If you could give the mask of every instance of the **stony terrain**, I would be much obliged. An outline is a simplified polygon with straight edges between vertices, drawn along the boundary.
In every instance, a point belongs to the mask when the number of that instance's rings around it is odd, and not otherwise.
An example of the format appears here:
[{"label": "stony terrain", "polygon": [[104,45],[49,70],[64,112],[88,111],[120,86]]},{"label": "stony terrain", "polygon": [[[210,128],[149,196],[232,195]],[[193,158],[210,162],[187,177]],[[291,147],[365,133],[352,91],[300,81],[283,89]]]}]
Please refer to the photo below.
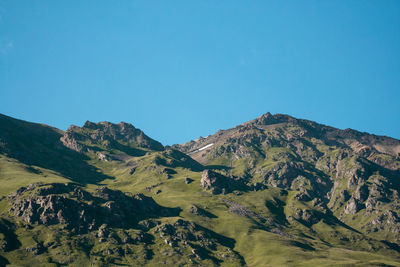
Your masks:
[{"label": "stony terrain", "polygon": [[[379,232],[380,236],[384,232],[391,236],[391,241],[399,242],[400,225],[398,220],[400,179],[400,141],[388,137],[376,136],[347,129],[342,131],[334,128],[325,126],[309,121],[296,119],[286,115],[272,115],[268,113],[252,121],[248,122],[226,131],[220,131],[211,136],[173,147],[191,155],[205,165],[221,165],[222,172],[235,180],[246,180],[248,185],[261,185],[270,186],[297,191],[295,198],[304,202],[317,202],[344,222],[370,233]],[[198,152],[198,147],[203,147],[208,144],[214,145]]]},{"label": "stony terrain", "polygon": [[267,113],[253,120],[227,130],[183,144],[165,147],[128,123],[86,122],[82,127],[72,126],[65,132],[45,125],[26,122],[0,115],[0,241],[0,265],[35,266],[108,266],[113,265],[144,266],[166,265],[171,266],[333,266],[400,266],[400,141],[389,137],[377,136],[348,129],[342,130],[286,115]]}]

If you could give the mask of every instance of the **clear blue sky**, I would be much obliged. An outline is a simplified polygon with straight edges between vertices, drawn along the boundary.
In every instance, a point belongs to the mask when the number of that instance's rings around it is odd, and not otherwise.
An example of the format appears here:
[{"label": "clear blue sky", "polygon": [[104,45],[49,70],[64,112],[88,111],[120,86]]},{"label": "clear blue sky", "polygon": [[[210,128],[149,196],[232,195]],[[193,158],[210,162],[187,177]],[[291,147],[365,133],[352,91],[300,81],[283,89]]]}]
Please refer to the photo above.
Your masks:
[{"label": "clear blue sky", "polygon": [[81,125],[87,120],[95,121],[130,122],[164,144],[182,143],[244,122],[267,112],[288,114],[340,128],[351,128],[376,134],[400,138],[400,1],[323,1],[130,1],[38,1],[0,0],[0,113],[30,121],[45,123],[65,130],[70,124]]}]

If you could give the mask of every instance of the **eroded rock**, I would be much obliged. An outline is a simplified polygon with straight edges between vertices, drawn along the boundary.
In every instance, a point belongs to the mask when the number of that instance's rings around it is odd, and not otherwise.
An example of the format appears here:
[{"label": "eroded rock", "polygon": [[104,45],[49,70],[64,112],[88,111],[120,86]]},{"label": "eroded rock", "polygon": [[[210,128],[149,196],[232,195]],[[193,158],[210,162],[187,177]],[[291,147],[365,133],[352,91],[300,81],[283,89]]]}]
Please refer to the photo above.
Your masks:
[{"label": "eroded rock", "polygon": [[351,198],[348,202],[344,210],[344,213],[347,214],[355,214],[360,210],[361,210],[363,206],[362,205],[357,199],[353,198]]},{"label": "eroded rock", "polygon": [[223,175],[207,169],[203,171],[202,177],[200,181],[201,185],[204,189],[209,190],[214,194],[221,194],[229,193],[236,189],[237,188],[244,188],[244,185],[242,184],[238,181],[231,178],[229,178]]},{"label": "eroded rock", "polygon": [[[147,197],[142,194],[138,194],[129,196],[120,191],[112,190],[105,187],[97,188],[92,195],[75,184],[54,184],[43,185],[35,184],[18,190],[8,196],[8,200],[11,207],[10,211],[17,217],[30,224],[40,224],[49,225],[60,224],[65,228],[80,233],[98,229],[100,225],[105,224],[116,227],[126,227],[134,225],[138,220],[142,219],[160,216],[178,215],[179,210],[164,208],[158,205],[151,197]],[[100,233],[98,237],[102,237]]]}]

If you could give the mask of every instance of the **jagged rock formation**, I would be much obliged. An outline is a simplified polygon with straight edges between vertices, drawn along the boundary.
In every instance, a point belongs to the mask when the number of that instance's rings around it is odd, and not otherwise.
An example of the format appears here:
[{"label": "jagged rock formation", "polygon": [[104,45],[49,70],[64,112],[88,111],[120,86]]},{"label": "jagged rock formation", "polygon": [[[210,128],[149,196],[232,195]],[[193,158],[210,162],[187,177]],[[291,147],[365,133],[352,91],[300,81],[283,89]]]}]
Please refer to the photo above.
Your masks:
[{"label": "jagged rock formation", "polygon": [[[123,150],[127,150],[130,146],[136,146],[140,148],[144,148],[159,151],[165,150],[162,144],[152,139],[146,135],[140,130],[136,128],[132,125],[124,122],[118,124],[114,124],[109,122],[104,122],[94,123],[87,120],[83,126],[84,127],[71,126],[60,139],[65,146],[80,153],[88,152],[91,144],[99,144],[105,148],[109,149],[112,148]],[[124,148],[124,146],[128,146],[128,148]]]},{"label": "jagged rock formation", "polygon": [[[315,138],[322,144],[344,148],[344,150],[340,152],[342,156],[349,152],[368,158],[372,161],[377,162],[389,168],[397,167],[390,158],[385,159],[378,156],[381,153],[389,155],[395,159],[400,157],[400,144],[399,140],[382,136],[377,136],[365,133],[361,133],[351,129],[341,130],[331,127],[322,125],[308,120],[296,119],[287,115],[266,113],[256,119],[227,130],[221,130],[216,133],[205,138],[203,138],[180,145],[175,145],[172,147],[189,154],[193,151],[197,151],[208,144],[214,144],[206,149],[204,149],[190,155],[201,162],[207,162],[214,157],[218,157],[224,155],[232,155],[236,158],[259,156],[266,157],[265,153],[260,146],[265,146],[289,148],[293,150],[296,154],[311,160],[315,160],[324,154],[315,147],[315,144],[308,139]],[[203,161],[199,158],[203,156]]]},{"label": "jagged rock formation", "polygon": [[[362,133],[350,129],[342,130],[305,120],[297,119],[286,115],[266,113],[256,119],[227,130],[221,130],[210,136],[173,147],[184,152],[205,165],[217,166],[225,175],[245,182],[249,188],[258,188],[262,185],[297,191],[296,200],[308,202],[313,200],[321,202],[337,216],[354,227],[366,229],[371,232],[379,219],[385,217],[384,213],[388,210],[395,214],[399,211],[400,167],[400,141],[392,138]],[[219,191],[230,183],[218,176],[211,179],[203,172],[202,187]],[[317,217],[308,212],[299,211],[293,216],[311,226],[317,221]],[[398,242],[400,238],[398,234],[399,225],[393,218],[390,229],[392,240]],[[369,219],[360,226],[353,224],[354,220],[363,214],[380,214],[373,223],[374,216],[368,215]]]},{"label": "jagged rock formation", "polygon": [[208,169],[203,171],[201,180],[200,181],[201,185],[204,189],[209,190],[214,194],[220,194],[220,193],[224,194],[229,193],[236,189],[243,189],[246,187],[240,183],[241,182],[224,176],[211,170],[208,170]]},{"label": "jagged rock formation", "polygon": [[161,216],[169,216],[178,214],[179,210],[168,209],[160,206],[151,198],[140,194],[128,196],[120,191],[111,190],[106,187],[97,188],[93,194],[91,194],[75,184],[59,184],[32,184],[27,187],[23,187],[8,196],[8,200],[11,207],[10,210],[16,217],[29,224],[37,224],[50,225],[61,224],[63,228],[68,229],[76,233],[85,233],[97,229],[102,225],[106,224],[112,227],[121,227],[119,228],[133,227],[141,219]]},{"label": "jagged rock formation", "polygon": [[[233,250],[235,241],[194,223],[180,219],[176,220],[173,224],[167,223],[161,223],[155,219],[167,216],[177,216],[181,210],[161,207],[152,198],[139,194],[129,196],[121,192],[103,187],[96,188],[94,192],[90,193],[75,184],[53,183],[55,184],[33,184],[19,189],[8,196],[8,201],[11,207],[10,211],[17,218],[31,228],[37,225],[58,226],[60,230],[67,230],[74,235],[79,234],[83,238],[79,241],[87,244],[94,255],[110,256],[106,264],[125,258],[135,256],[131,249],[138,246],[143,246],[145,250],[143,256],[146,261],[152,259],[154,252],[148,247],[156,241],[164,244],[172,249],[171,253],[188,253],[183,262],[194,264],[201,263],[210,264],[218,264],[224,261],[236,265],[244,265],[244,259],[239,253]],[[39,242],[24,250],[33,255],[44,254],[47,250],[61,245],[55,240],[45,244]],[[7,230],[0,223],[0,233],[5,232],[6,236],[0,234],[0,251],[6,252],[13,249],[18,239],[10,240]],[[105,244],[106,249],[96,248],[89,244]],[[58,259],[57,264],[69,264]],[[137,229],[134,233],[131,229]]]},{"label": "jagged rock formation", "polygon": [[[159,235],[165,243],[174,248],[177,247],[181,247],[192,252],[188,256],[193,263],[205,261],[204,260],[209,258],[212,262],[217,264],[223,262],[225,258],[229,258],[229,262],[240,262],[244,264],[243,258],[235,251],[233,249],[235,241],[232,239],[227,238],[194,223],[179,219],[174,224],[163,224],[156,227],[154,233]],[[223,246],[223,254],[217,254],[212,251],[216,251],[218,246]]]},{"label": "jagged rock formation", "polygon": [[32,123],[11,118],[0,114],[0,155],[14,159],[26,165],[27,169],[34,173],[40,172],[37,167],[43,168],[57,172],[71,180],[76,182],[83,183],[88,182],[95,183],[99,181],[110,177],[101,172],[94,166],[87,163],[88,157],[66,147],[60,140],[64,133],[60,130],[46,125]]}]

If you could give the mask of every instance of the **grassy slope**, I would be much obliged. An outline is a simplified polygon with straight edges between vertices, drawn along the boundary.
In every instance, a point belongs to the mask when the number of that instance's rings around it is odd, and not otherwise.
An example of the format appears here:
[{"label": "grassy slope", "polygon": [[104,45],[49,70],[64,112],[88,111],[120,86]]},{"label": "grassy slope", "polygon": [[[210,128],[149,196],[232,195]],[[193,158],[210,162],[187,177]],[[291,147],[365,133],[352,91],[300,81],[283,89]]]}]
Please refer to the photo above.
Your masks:
[{"label": "grassy slope", "polygon": [[[129,174],[130,166],[125,162],[119,161],[105,162],[98,160],[95,154],[90,155],[86,162],[101,171],[103,179],[95,184],[89,182],[86,186],[89,191],[102,184],[126,192],[136,193],[140,192],[152,197],[161,205],[168,207],[180,207],[182,211],[180,216],[186,220],[193,221],[220,234],[236,240],[234,249],[243,256],[248,266],[308,266],[312,265],[325,266],[337,265],[350,266],[370,266],[382,264],[399,266],[400,258],[392,252],[384,249],[374,252],[368,252],[369,241],[339,225],[328,225],[322,222],[315,224],[311,230],[296,222],[286,231],[296,237],[295,241],[307,244],[314,249],[305,249],[291,239],[265,230],[254,220],[229,212],[229,207],[220,198],[224,198],[237,202],[262,215],[269,218],[277,215],[266,208],[265,202],[278,197],[286,202],[284,210],[286,218],[292,214],[292,208],[306,208],[305,204],[295,200],[291,191],[285,199],[279,195],[280,189],[272,188],[257,192],[247,192],[240,196],[232,194],[215,196],[203,191],[200,186],[201,172],[196,172],[180,167],[174,168],[176,172],[169,180],[162,172],[162,167],[154,164],[156,157],[161,155],[158,151],[139,157],[131,157],[130,161],[138,168],[133,175]],[[35,265],[52,266],[52,258],[66,258],[75,257],[80,259],[73,263],[77,266],[87,265],[90,261],[84,250],[78,244],[79,238],[55,234],[55,229],[51,227],[36,226],[31,232],[19,227],[16,233],[21,243],[20,249],[7,253],[5,257],[17,265]],[[29,166],[0,154],[0,197],[5,196],[22,186],[35,182],[66,182],[71,181],[55,171],[33,166]],[[157,240],[150,248],[158,252],[148,264],[153,267],[162,264],[173,265],[188,264],[182,258],[175,255],[168,257],[169,248]],[[38,241],[45,243],[58,238],[63,245],[50,253],[36,256],[26,252],[25,248],[32,246]],[[268,156],[264,161],[260,159],[257,163],[260,168],[270,169],[279,159],[274,161],[274,155],[288,152],[286,148],[271,148],[264,151]],[[138,255],[143,255],[148,248],[141,246],[132,247],[134,256],[124,263],[137,264],[146,262]],[[192,214],[189,210],[192,205],[197,205],[214,214],[217,218],[206,218]],[[233,175],[241,175],[248,167],[248,161],[242,160],[234,163]],[[218,158],[208,164],[230,166],[230,159]],[[0,203],[0,213],[7,214],[8,206],[4,198]],[[99,251],[111,245],[95,243],[93,249]],[[338,242],[338,235],[355,242]],[[187,176],[194,180],[189,185],[183,181]],[[162,222],[173,222],[177,218],[163,218]],[[333,158],[337,150],[331,152]],[[228,261],[227,266],[235,264]],[[206,265],[212,263],[205,261]],[[157,190],[162,191],[156,194]]]},{"label": "grassy slope", "polygon": [[[181,207],[184,211],[180,214],[184,219],[192,220],[223,235],[233,238],[237,241],[235,248],[245,259],[248,266],[257,266],[264,265],[269,266],[297,264],[304,261],[304,265],[311,264],[329,265],[339,261],[345,264],[371,264],[378,262],[395,265],[396,257],[389,259],[394,256],[389,252],[385,255],[380,255],[376,253],[359,252],[357,246],[352,250],[341,248],[332,248],[324,244],[331,241],[328,236],[324,241],[318,240],[312,243],[316,250],[311,252],[302,249],[292,244],[287,240],[276,234],[261,230],[251,220],[229,212],[227,205],[220,200],[221,196],[214,196],[201,191],[200,184],[201,173],[181,168],[176,169],[178,173],[171,179],[167,179],[139,171],[132,176],[121,170],[115,168],[106,175],[115,175],[119,177],[110,183],[110,187],[129,192],[141,192],[153,196],[158,203],[170,207]],[[258,192],[249,192],[239,197],[227,195],[255,211],[265,211],[265,200],[277,195],[277,189],[273,188]],[[190,214],[189,209],[194,204],[203,207],[218,217],[213,219],[205,218]],[[347,232],[343,227],[336,226],[334,230],[328,228],[326,224],[321,223],[319,233],[328,232],[328,230]],[[148,192],[144,188],[158,183],[162,184]],[[195,180],[189,185],[184,183],[185,176]],[[148,164],[151,156],[146,156],[149,158],[144,160],[144,164]],[[160,194],[153,194],[156,189],[161,190]],[[265,213],[266,217],[273,215]]]},{"label": "grassy slope", "polygon": [[0,197],[5,196],[10,193],[23,186],[36,182],[52,183],[55,182],[70,182],[70,180],[63,177],[60,174],[53,171],[42,168],[35,166],[30,166],[19,162],[14,159],[7,157],[3,155],[0,155]]},{"label": "grassy slope", "polygon": [[[325,243],[332,241],[326,236],[324,242],[315,237],[304,238],[315,250],[311,251],[303,249],[295,244],[288,238],[260,229],[254,221],[229,212],[226,204],[220,200],[221,197],[237,201],[254,211],[259,212],[267,217],[272,216],[265,207],[265,201],[278,196],[280,190],[273,188],[257,192],[249,192],[239,197],[232,194],[224,196],[214,196],[202,191],[200,185],[201,173],[182,168],[176,168],[177,173],[170,180],[156,171],[150,171],[143,167],[150,165],[155,155],[147,155],[140,158],[134,158],[135,162],[140,160],[141,164],[133,175],[129,174],[128,169],[122,163],[108,162],[103,162],[93,158],[90,163],[103,170],[106,175],[116,177],[115,180],[105,180],[101,182],[111,188],[119,189],[126,192],[142,192],[153,197],[159,204],[169,207],[182,207],[181,215],[184,219],[193,221],[218,233],[236,240],[235,248],[244,258],[248,266],[282,266],[299,265],[308,266],[312,264],[323,266],[336,264],[366,266],[376,263],[383,263],[400,267],[396,262],[400,260],[389,252],[371,253],[359,251],[357,247],[350,249],[329,246]],[[31,172],[25,165],[3,156],[0,159],[0,180],[5,186],[1,186],[1,195],[7,194],[22,186],[35,182],[64,182],[69,181],[52,171],[41,169],[42,173],[36,174]],[[18,230],[17,234],[22,244],[21,248],[33,246],[33,239],[47,239],[43,236],[51,236],[51,231],[43,227],[35,227],[35,231]],[[32,261],[42,264],[50,259],[43,256],[34,257],[17,249],[6,256],[20,264],[26,261],[26,257],[30,257]],[[214,214],[218,218],[206,218],[195,215],[188,211],[193,204],[200,206]],[[70,248],[70,253],[80,258],[85,262],[85,255],[74,248],[73,241],[65,239],[63,249]],[[318,233],[329,233],[329,226],[322,224],[315,227]],[[155,257],[149,264],[154,266],[165,262],[165,257]],[[195,180],[190,184],[185,184],[184,177],[189,177]],[[155,243],[152,248],[158,249],[163,248],[162,244]],[[149,191],[145,188],[156,184],[160,184]],[[293,233],[304,230],[300,227],[299,229],[292,229]],[[137,247],[137,254],[145,248]],[[179,264],[172,259],[168,264]],[[5,200],[1,204],[5,213]],[[161,190],[160,194],[155,194],[155,190]],[[88,185],[88,189],[94,188],[94,185]]]}]

